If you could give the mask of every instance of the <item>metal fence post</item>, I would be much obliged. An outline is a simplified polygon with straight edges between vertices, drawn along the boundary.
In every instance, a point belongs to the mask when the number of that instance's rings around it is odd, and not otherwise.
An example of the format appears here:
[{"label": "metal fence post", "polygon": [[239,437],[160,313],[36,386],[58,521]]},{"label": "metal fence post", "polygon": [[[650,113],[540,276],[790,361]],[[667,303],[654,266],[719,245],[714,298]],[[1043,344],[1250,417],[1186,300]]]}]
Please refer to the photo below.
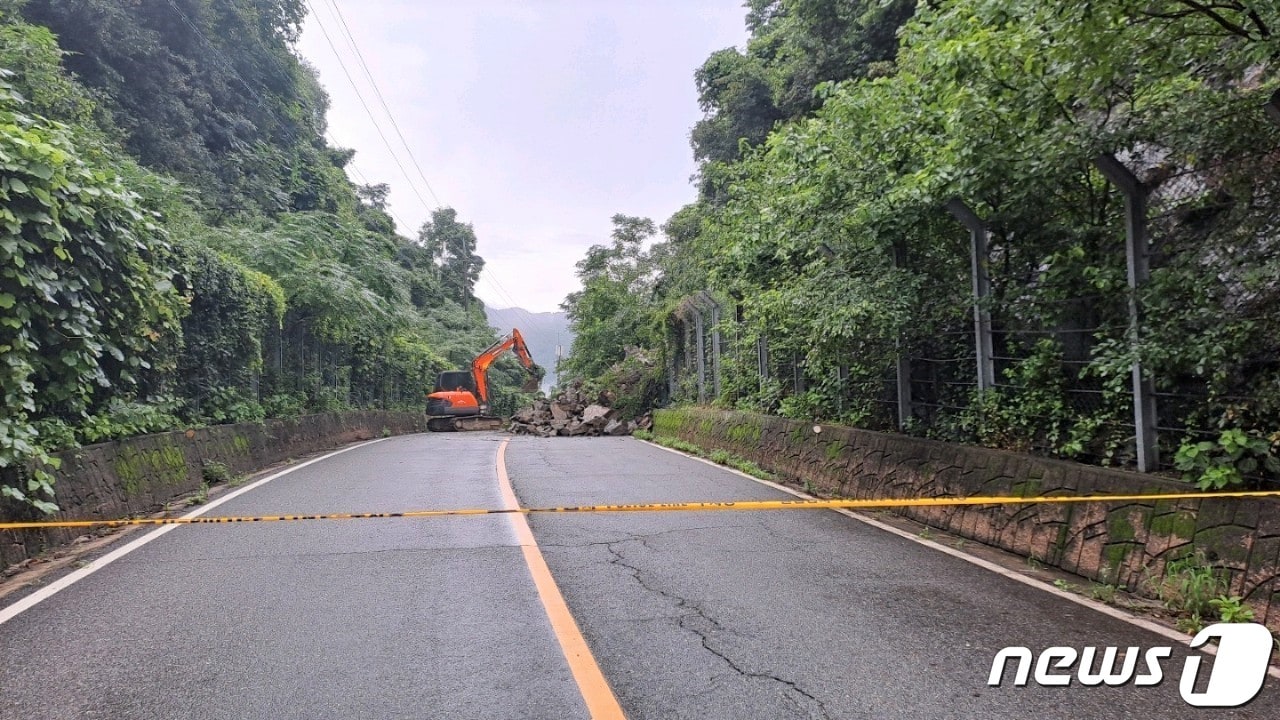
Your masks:
[{"label": "metal fence post", "polygon": [[720,397],[722,388],[721,369],[721,333],[720,326],[721,320],[719,304],[713,304],[711,311],[712,333],[712,359],[713,391],[716,398]]},{"label": "metal fence post", "polygon": [[697,355],[696,360],[697,374],[698,404],[706,403],[706,382],[704,322],[702,309],[698,309],[695,314],[696,351]]},{"label": "metal fence post", "polygon": [[[1126,254],[1129,295],[1128,307],[1129,317],[1128,335],[1131,346],[1136,348],[1139,339],[1141,324],[1138,289],[1149,277],[1148,239],[1146,221],[1148,188],[1122,163],[1112,155],[1104,153],[1095,159],[1095,164],[1105,177],[1120,190],[1124,198],[1126,219]],[[1155,401],[1153,383],[1143,370],[1140,359],[1135,356],[1132,365],[1132,390],[1133,396],[1137,465],[1139,472],[1149,472],[1158,468],[1158,456]]]},{"label": "metal fence post", "polygon": [[[900,335],[895,339],[896,359],[896,394],[898,421],[898,426],[901,431],[906,429],[912,416],[912,397],[910,357],[906,350],[905,343]],[[906,253],[905,248],[898,242],[894,242],[892,250],[892,259],[894,268],[900,268],[904,266]]]},{"label": "metal fence post", "polygon": [[769,376],[769,361],[767,337],[762,334],[757,340],[757,350],[758,372],[762,388],[764,382]]},{"label": "metal fence post", "polygon": [[994,387],[995,381],[992,334],[990,312],[985,306],[990,293],[990,281],[987,272],[987,252],[988,230],[985,223],[961,199],[954,199],[946,203],[946,209],[971,232],[971,272],[974,301],[975,342],[977,365],[977,382],[979,391],[983,392]]}]

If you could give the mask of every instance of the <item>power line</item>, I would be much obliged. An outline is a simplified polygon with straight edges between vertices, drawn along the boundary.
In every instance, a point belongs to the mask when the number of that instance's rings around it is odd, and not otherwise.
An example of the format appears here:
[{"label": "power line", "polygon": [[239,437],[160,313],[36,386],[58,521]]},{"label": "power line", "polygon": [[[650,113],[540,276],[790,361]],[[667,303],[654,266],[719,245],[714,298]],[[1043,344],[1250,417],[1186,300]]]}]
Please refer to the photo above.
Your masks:
[{"label": "power line", "polygon": [[391,145],[365,99],[325,26],[309,0],[304,0],[306,5],[315,19],[318,26],[364,110],[382,141],[408,183],[413,193],[427,210],[433,209],[418,190],[416,185],[410,176],[400,158]]},{"label": "power line", "polygon": [[[341,24],[344,39],[354,51],[361,68],[419,177],[438,206],[443,206],[427,179],[388,106],[335,0],[326,0]],[[421,194],[381,128],[326,28],[309,0],[304,0],[348,81],[382,141],[421,204],[428,210],[432,210]],[[258,91],[249,84],[229,60],[173,0],[166,0],[180,18],[203,42],[224,68],[233,75],[260,107],[273,115],[272,109]],[[514,309],[532,325],[534,319],[531,313],[519,305],[490,269],[485,270],[479,279],[487,284],[502,301],[509,303],[509,309]],[[413,228],[388,205],[385,211],[409,233]],[[296,145],[299,138],[294,129],[286,123],[281,123],[280,127]],[[371,184],[352,162],[350,169],[364,186]],[[335,147],[341,146],[327,131],[324,136]]]},{"label": "power line", "polygon": [[[372,185],[367,179],[352,162],[348,166],[362,185],[367,186]],[[386,205],[384,209],[398,224],[407,228],[409,227],[407,223],[394,212],[390,205]],[[335,143],[330,135],[329,140]]]},{"label": "power line", "polygon": [[336,0],[326,0],[339,21],[342,31],[355,53],[356,57],[380,104],[408,155],[411,162],[429,193],[438,205],[442,205],[422,170],[421,166],[418,162],[385,100],[346,21]]},{"label": "power line", "polygon": [[[522,308],[518,304],[493,275],[492,271],[483,270],[479,279],[487,285],[499,299],[509,304],[509,308],[524,314],[525,319],[532,322],[533,316]],[[365,185],[370,184],[366,177],[352,162],[348,167],[360,182]],[[407,226],[403,219],[398,216],[391,207],[387,206],[384,210],[400,225]]]},{"label": "power line", "polygon": [[[354,54],[357,62],[409,159],[428,192],[438,205],[443,205],[431,186],[386,101],[350,28],[336,0],[325,0],[326,5],[340,24],[338,31]],[[518,303],[495,276],[492,270],[484,270],[479,279],[487,285],[499,299],[507,303],[531,325],[534,321],[533,316]],[[370,118],[374,120],[370,111],[330,36],[309,0],[307,4],[313,15],[317,15],[316,20],[330,47]],[[379,128],[379,133],[386,145],[386,138]],[[402,174],[407,174],[397,158]],[[393,214],[394,218],[403,225],[401,220]],[[422,199],[415,186],[414,192]]]}]

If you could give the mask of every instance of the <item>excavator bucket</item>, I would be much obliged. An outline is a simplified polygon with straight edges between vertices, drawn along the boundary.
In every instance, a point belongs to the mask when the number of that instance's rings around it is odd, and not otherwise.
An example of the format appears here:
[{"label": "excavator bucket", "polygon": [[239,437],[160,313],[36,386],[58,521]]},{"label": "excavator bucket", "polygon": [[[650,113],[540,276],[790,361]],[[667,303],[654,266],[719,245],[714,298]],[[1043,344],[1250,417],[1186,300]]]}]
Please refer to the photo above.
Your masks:
[{"label": "excavator bucket", "polygon": [[534,392],[538,390],[541,381],[545,374],[545,370],[540,366],[534,365],[529,368],[528,375],[521,387],[521,392]]}]

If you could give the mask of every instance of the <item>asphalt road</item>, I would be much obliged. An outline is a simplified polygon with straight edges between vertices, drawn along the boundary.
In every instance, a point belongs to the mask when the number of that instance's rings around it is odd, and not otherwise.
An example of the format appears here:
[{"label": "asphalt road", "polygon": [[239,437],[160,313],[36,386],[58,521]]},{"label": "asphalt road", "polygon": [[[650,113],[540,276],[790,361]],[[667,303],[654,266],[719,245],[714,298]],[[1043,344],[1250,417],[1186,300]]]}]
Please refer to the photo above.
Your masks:
[{"label": "asphalt road", "polygon": [[[0,718],[585,718],[588,710],[532,578],[510,515],[180,527],[0,625]],[[1181,701],[1176,684],[1183,653],[1164,663],[1169,679],[1157,687],[987,687],[994,653],[1004,646],[1161,646],[1174,644],[1160,636],[829,511],[536,515],[528,519],[555,583],[628,718],[1280,718],[1280,682],[1270,678],[1257,701],[1237,710],[1198,710]],[[329,513],[502,506],[496,460],[501,434],[420,434],[377,442],[292,472],[216,508],[213,514]],[[782,492],[629,438],[510,439],[505,464],[518,498],[526,506],[777,498]]]}]

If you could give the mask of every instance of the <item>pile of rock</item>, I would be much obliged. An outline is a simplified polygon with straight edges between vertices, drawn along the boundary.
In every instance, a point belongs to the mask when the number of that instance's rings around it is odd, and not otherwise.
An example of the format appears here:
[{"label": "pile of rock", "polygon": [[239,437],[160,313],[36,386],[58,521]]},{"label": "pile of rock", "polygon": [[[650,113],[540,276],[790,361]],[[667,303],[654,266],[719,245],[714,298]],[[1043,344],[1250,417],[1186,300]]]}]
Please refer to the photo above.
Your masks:
[{"label": "pile of rock", "polygon": [[620,420],[618,411],[608,406],[611,399],[607,393],[602,393],[594,398],[589,398],[578,383],[551,399],[537,399],[533,406],[519,411],[511,418],[510,429],[515,433],[545,436],[572,436],[629,435],[637,429],[648,429],[652,425],[650,417],[646,415],[638,420]]}]

